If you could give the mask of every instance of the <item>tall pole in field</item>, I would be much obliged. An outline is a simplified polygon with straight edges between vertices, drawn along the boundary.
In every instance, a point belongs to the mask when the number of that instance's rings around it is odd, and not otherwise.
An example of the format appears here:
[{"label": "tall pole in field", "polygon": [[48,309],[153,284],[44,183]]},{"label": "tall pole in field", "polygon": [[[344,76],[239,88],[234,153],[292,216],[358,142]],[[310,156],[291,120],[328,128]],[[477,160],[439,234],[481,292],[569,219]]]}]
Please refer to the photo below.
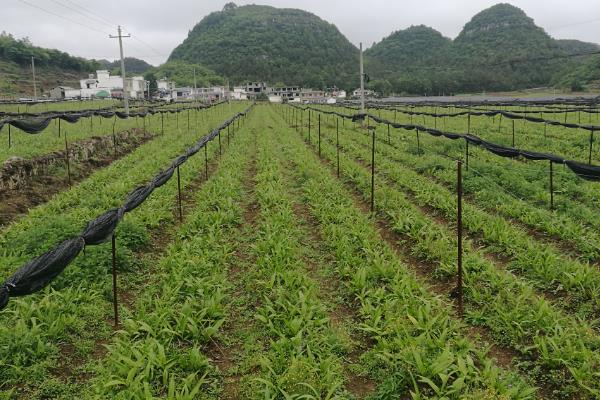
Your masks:
[{"label": "tall pole in field", "polygon": [[462,198],[463,194],[462,181],[462,162],[458,159],[457,166],[457,242],[458,246],[457,253],[457,285],[456,290],[458,305],[458,312],[461,319],[463,315],[463,269],[462,258],[463,254],[462,243],[463,230],[462,219]]},{"label": "tall pole in field", "polygon": [[364,71],[363,56],[363,52],[362,41],[360,44],[360,79],[361,101],[361,113],[364,114],[365,112],[365,106],[364,85]]},{"label": "tall pole in field", "polygon": [[129,116],[129,97],[128,93],[126,89],[126,73],[124,60],[123,49],[122,38],[127,38],[132,35],[125,35],[127,36],[122,35],[121,27],[119,24],[118,29],[118,36],[109,35],[109,38],[118,38],[119,42],[120,52],[120,57],[122,80],[123,92],[124,106],[126,115]]},{"label": "tall pole in field", "polygon": [[33,81],[33,86],[34,96],[34,100],[37,100],[37,86],[36,82],[35,67],[34,58],[32,55],[31,60],[32,71]]}]

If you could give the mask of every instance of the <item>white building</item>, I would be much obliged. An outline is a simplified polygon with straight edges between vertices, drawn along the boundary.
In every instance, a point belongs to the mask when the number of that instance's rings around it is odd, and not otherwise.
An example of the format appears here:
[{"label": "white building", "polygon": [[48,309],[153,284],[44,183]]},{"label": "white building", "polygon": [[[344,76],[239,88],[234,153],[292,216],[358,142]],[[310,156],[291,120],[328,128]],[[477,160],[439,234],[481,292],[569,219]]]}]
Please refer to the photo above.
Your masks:
[{"label": "white building", "polygon": [[245,87],[240,86],[238,87],[234,87],[233,91],[231,95],[232,99],[235,100],[248,100],[248,95],[245,89]]},{"label": "white building", "polygon": [[[375,96],[375,92],[372,90],[365,89],[364,92],[364,96],[366,97],[370,97]],[[352,97],[361,97],[361,89],[359,88],[355,90],[354,91],[352,95],[354,96]]]},{"label": "white building", "polygon": [[126,89],[130,98],[135,99],[143,99],[148,90],[149,82],[145,80],[142,76],[134,76],[136,77],[126,78],[125,83]]},{"label": "white building", "polygon": [[[95,77],[91,74],[85,79],[80,79],[80,89],[65,90],[65,98],[84,98],[86,99],[98,97],[103,98],[110,97],[115,93],[122,93],[123,89],[123,81],[121,76],[111,76],[108,70],[98,70]],[[148,87],[149,83],[140,76],[125,79],[125,84],[130,98],[143,98]]]}]

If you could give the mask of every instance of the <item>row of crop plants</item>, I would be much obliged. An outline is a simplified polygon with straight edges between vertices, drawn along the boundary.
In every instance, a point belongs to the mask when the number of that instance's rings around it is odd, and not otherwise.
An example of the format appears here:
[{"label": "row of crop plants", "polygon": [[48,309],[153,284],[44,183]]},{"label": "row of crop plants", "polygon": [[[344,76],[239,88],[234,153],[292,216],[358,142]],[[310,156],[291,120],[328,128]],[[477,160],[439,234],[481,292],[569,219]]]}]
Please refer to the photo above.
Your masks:
[{"label": "row of crop plants", "polygon": [[[123,119],[116,117],[107,118],[96,116],[81,118],[76,123],[70,123],[54,119],[46,129],[37,134],[28,134],[12,127],[9,147],[8,132],[9,128],[6,124],[0,131],[0,162],[12,157],[29,158],[65,149],[65,138],[70,143],[86,139],[95,136],[108,136],[132,129],[139,129],[156,135],[161,133],[172,134],[176,130],[180,132],[194,132],[214,114],[219,113],[225,120],[230,108],[225,104],[220,104],[208,109],[188,110],[177,113],[159,113],[142,117],[131,117],[127,119]],[[239,103],[234,108],[239,109]]]},{"label": "row of crop plants", "polygon": [[220,162],[218,170],[195,195],[198,204],[177,232],[174,242],[170,244],[155,268],[144,290],[136,301],[134,310],[123,322],[123,327],[108,346],[108,354],[94,370],[91,389],[87,395],[91,398],[172,398],[183,399],[216,398],[221,390],[221,373],[211,359],[208,350],[221,335],[222,326],[230,317],[228,309],[230,285],[227,272],[239,241],[243,199],[247,196],[243,181],[251,159],[250,136],[247,129],[243,130]]},{"label": "row of crop plants", "polygon": [[[460,133],[471,133],[498,144],[513,146],[513,123],[514,125],[514,146],[527,149],[535,149],[541,152],[554,152],[582,162],[587,162],[589,155],[589,149],[590,131],[564,127],[522,120],[511,120],[505,117],[473,116],[463,115],[455,117],[443,117],[437,118],[425,115],[410,115],[389,110],[382,110],[370,108],[367,112],[393,121],[395,118],[398,123],[411,124],[418,124],[429,127]],[[600,148],[592,145],[592,158],[600,163]],[[412,111],[419,112],[436,113],[436,109],[422,108],[417,108]],[[551,121],[556,117],[549,113],[542,118]],[[532,114],[533,117],[540,118],[540,114]],[[583,119],[582,125],[586,124],[587,120]],[[446,113],[439,109],[437,113]],[[570,122],[577,124],[578,120]],[[565,122],[559,118],[558,122]],[[469,111],[465,108],[462,112]]]},{"label": "row of crop plants", "polygon": [[[551,244],[540,242],[502,217],[485,212],[478,206],[467,202],[464,207],[463,218],[464,227],[473,238],[480,237],[490,251],[511,259],[505,267],[524,276],[538,288],[562,296],[566,306],[581,317],[594,322],[600,314],[600,298],[596,288],[600,286],[600,272],[597,267],[562,254],[561,250]],[[455,188],[451,189],[432,181],[428,177],[424,177],[401,161],[402,155],[392,157],[385,152],[387,145],[380,140],[376,146],[376,168],[382,176],[395,186],[403,189],[412,194],[412,198],[419,206],[432,208],[448,221],[456,221],[456,201]],[[370,163],[371,154],[370,147],[370,139],[362,135],[352,135],[349,141],[345,135],[341,145],[346,153],[366,163]]]},{"label": "row of crop plants", "polygon": [[303,144],[291,128],[278,127],[278,136],[285,144],[281,158],[292,160],[294,183],[302,194],[301,198],[317,221],[327,250],[334,257],[335,273],[343,286],[347,302],[357,308],[360,329],[372,346],[359,358],[362,371],[370,375],[377,385],[370,398],[390,398],[410,396],[414,398],[531,398],[535,391],[528,383],[516,374],[499,369],[483,350],[466,338],[464,326],[454,318],[450,305],[429,292],[405,263],[379,235],[373,221],[355,206],[351,196]]},{"label": "row of crop plants", "polygon": [[[595,258],[599,251],[595,233],[600,226],[600,221],[594,217],[599,210],[597,185],[593,183],[586,183],[569,172],[556,167],[554,175],[555,203],[556,211],[549,210],[549,187],[548,168],[546,164],[528,163],[504,159],[474,147],[470,147],[469,168],[464,175],[464,187],[467,194],[482,197],[485,204],[493,209],[500,209],[536,229],[542,229],[549,234],[574,241],[577,248],[591,260]],[[454,165],[455,159],[464,158],[464,143],[457,144],[451,140],[437,138],[421,133],[417,147],[416,131],[398,130],[391,128],[389,135],[386,125],[376,125],[378,138],[394,147],[404,150],[402,161],[410,165],[419,166],[419,172],[431,174],[448,183],[455,180]],[[346,132],[354,126],[346,122],[342,131]],[[333,117],[322,117],[328,121]],[[547,223],[554,219],[555,224]]]},{"label": "row of crop plants", "polygon": [[[472,146],[470,150],[470,163],[474,169],[492,177],[517,196],[529,199],[536,204],[541,206],[549,204],[548,184],[549,180],[548,164],[543,162],[521,162],[503,158]],[[515,121],[516,126],[521,125],[528,138],[527,142],[519,141],[517,129],[515,144],[517,147],[540,152],[550,152],[587,163],[589,155],[589,140],[590,132],[558,127],[547,127],[557,131],[545,140],[543,134],[544,129],[543,124]],[[557,167],[555,168],[554,185],[557,192],[557,208],[566,212],[578,212],[581,208],[580,215],[588,216],[600,209],[599,188],[593,183],[587,183],[570,172]],[[487,117],[471,117],[471,133],[498,144],[512,146],[512,122],[504,120],[501,133],[497,133],[499,121],[499,117],[494,121]],[[465,146],[463,141],[456,142],[432,137],[427,134],[421,134],[422,149],[425,153],[429,150],[454,157],[464,157]],[[450,132],[467,133],[467,116],[459,118],[448,118],[456,124],[448,127]],[[600,146],[593,146],[592,163],[596,164],[600,163]],[[407,138],[412,137],[415,143],[415,131],[407,132],[401,130],[395,134]],[[383,111],[382,117],[393,120],[393,112]],[[424,126],[433,127],[433,123],[428,119]],[[385,130],[386,126],[380,125],[380,130]],[[401,121],[407,123],[406,116]]]},{"label": "row of crop plants", "polygon": [[[531,284],[507,271],[488,259],[482,250],[467,245],[465,253],[465,271],[466,321],[473,325],[485,326],[499,343],[512,347],[521,354],[520,368],[539,382],[549,385],[556,397],[578,394],[586,399],[599,395],[596,377],[599,361],[597,351],[600,340],[595,332],[588,324],[557,309],[552,303],[536,294]],[[456,273],[456,239],[450,225],[441,222],[414,204],[416,196],[408,197],[398,188],[397,182],[389,182],[381,175],[377,180],[375,202],[379,215],[390,221],[393,230],[406,239],[414,255],[433,265],[435,269],[431,274],[432,281],[446,281]],[[343,179],[358,191],[365,200],[370,199],[371,179],[368,163],[357,161],[355,155],[343,153],[340,157]],[[321,145],[323,156],[335,165],[336,155],[333,134],[329,133]],[[410,184],[415,192],[420,184],[424,194],[428,188],[425,181],[416,181],[412,183],[402,180],[405,187]],[[443,188],[435,187],[436,197],[444,192]],[[343,137],[342,142],[346,145],[350,139]],[[448,198],[447,211],[453,202]]]},{"label": "row of crop plants", "polygon": [[[74,358],[88,360],[97,349],[97,343],[110,335],[111,284],[109,274],[111,263],[109,244],[86,249],[85,254],[78,257],[50,287],[35,295],[13,300],[0,315],[0,363],[6,367],[0,368],[0,389],[10,392],[14,390],[41,392],[62,386],[54,371],[63,358]],[[98,171],[80,184],[56,196],[49,202],[30,211],[27,216],[0,232],[0,272],[6,277],[25,262],[44,252],[66,238],[77,235],[87,222],[110,208],[121,205],[125,195],[138,185],[144,183],[165,167],[189,145],[221,123],[222,119],[215,111],[193,133],[181,132],[169,124],[167,134],[160,136],[104,169]],[[117,229],[117,258],[121,285],[125,284],[125,290],[137,290],[144,280],[150,266],[136,254],[151,245],[151,233],[175,220],[173,210],[176,203],[177,183],[174,179],[154,193],[140,208],[126,216]],[[194,181],[203,178],[205,159],[199,153],[180,168],[183,191]],[[208,155],[211,159],[220,151],[216,140],[208,144]],[[84,373],[87,367],[84,362],[77,374]],[[240,111],[244,106],[240,104],[233,111]]]}]

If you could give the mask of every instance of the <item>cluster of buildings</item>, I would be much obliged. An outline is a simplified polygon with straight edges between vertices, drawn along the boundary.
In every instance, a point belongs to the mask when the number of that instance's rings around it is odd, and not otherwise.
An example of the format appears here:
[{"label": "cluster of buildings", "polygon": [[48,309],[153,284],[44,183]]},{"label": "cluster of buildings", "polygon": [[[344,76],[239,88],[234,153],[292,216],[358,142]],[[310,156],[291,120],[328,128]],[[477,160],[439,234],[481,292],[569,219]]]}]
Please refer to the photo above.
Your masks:
[{"label": "cluster of buildings", "polygon": [[298,86],[270,86],[263,82],[249,82],[242,86],[234,87],[231,98],[238,100],[252,100],[266,96],[270,102],[279,103],[285,102],[306,103],[328,103],[332,104],[347,97],[346,91],[333,88],[326,90],[315,90],[307,88],[302,88]]},{"label": "cluster of buildings", "polygon": [[[55,99],[81,99],[104,98],[122,98],[124,90],[123,85],[123,80],[121,76],[111,76],[108,70],[98,70],[95,75],[91,74],[85,79],[80,79],[80,87],[78,89],[66,86],[60,86],[56,87],[50,91],[50,98]],[[133,76],[125,79],[125,89],[131,99],[144,99],[149,90],[149,82],[145,80],[142,76]]]},{"label": "cluster of buildings", "polygon": [[[235,86],[232,91],[227,86],[195,87],[176,87],[174,82],[165,78],[157,80],[157,92],[153,97],[167,101],[184,100],[196,100],[210,102],[229,99],[238,100],[246,100],[267,99],[271,102],[278,103],[286,102],[305,103],[324,103],[333,104],[340,100],[346,99],[347,93],[334,87],[326,90],[316,90],[294,86],[270,86],[263,82],[249,82],[242,86]],[[50,98],[55,99],[83,99],[106,98],[122,98],[124,90],[122,76],[111,76],[108,70],[98,70],[95,75],[91,74],[85,79],[80,80],[80,89],[63,86],[58,86],[50,91]],[[150,83],[140,76],[125,78],[125,90],[131,99],[143,99],[149,97]],[[351,94],[355,97],[360,97],[360,88]],[[373,96],[374,92],[365,90],[365,96]]]}]

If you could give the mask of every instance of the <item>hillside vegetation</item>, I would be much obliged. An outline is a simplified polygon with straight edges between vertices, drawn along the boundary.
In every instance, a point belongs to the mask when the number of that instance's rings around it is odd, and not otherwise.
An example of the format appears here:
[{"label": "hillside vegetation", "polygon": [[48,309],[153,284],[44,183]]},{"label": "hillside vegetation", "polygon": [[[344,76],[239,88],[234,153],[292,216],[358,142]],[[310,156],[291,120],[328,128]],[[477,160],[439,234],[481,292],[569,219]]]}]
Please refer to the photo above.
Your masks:
[{"label": "hillside vegetation", "polygon": [[396,32],[378,43],[366,52],[369,64],[379,75],[373,84],[399,92],[437,94],[443,92],[493,90],[507,90],[548,84],[554,75],[563,70],[566,61],[555,58],[566,55],[565,48],[574,48],[575,42],[565,42],[560,44],[552,38],[519,8],[506,4],[498,4],[475,15],[466,25],[454,41],[444,37],[432,28],[420,26]]},{"label": "hillside vegetation", "polygon": [[80,77],[102,66],[97,61],[72,56],[62,51],[34,46],[27,38],[17,39],[3,31],[0,35],[0,97],[10,97],[24,94],[33,95],[33,89],[31,69],[31,56],[35,58],[36,71],[38,87],[38,95],[58,85],[78,86]]},{"label": "hillside vegetation", "polygon": [[209,14],[189,32],[187,39],[173,51],[169,59],[201,64],[228,78],[237,83],[247,80],[257,80],[315,87],[321,88],[327,85],[336,85],[347,88],[355,87],[358,80],[356,69],[358,62],[358,50],[338,30],[335,26],[306,11],[291,9],[278,9],[273,7],[253,5],[238,7],[230,3],[222,11]]},{"label": "hillside vegetation", "polygon": [[166,78],[176,83],[176,86],[194,86],[194,71],[195,69],[196,85],[199,87],[215,85],[223,85],[226,83],[226,79],[218,75],[213,71],[201,65],[189,63],[181,61],[170,61],[160,66],[147,71],[157,79]]}]

